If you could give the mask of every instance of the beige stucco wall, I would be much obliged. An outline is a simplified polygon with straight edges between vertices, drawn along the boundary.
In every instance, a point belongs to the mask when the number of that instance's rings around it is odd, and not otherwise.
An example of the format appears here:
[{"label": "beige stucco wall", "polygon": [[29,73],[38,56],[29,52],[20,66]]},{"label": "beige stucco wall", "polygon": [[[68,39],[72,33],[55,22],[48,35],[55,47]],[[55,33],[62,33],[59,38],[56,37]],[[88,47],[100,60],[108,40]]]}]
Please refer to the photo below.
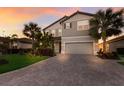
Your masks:
[{"label": "beige stucco wall", "polygon": [[[74,36],[85,36],[89,35],[89,31],[77,31],[77,21],[89,20],[93,17],[89,16],[80,14],[78,14],[74,16],[64,22],[63,21],[62,28],[62,35],[63,37]],[[72,25],[70,29],[64,29],[64,24],[69,22],[70,22],[71,22]]]},{"label": "beige stucco wall", "polygon": [[55,37],[57,37],[62,35],[61,32],[60,34],[58,30],[61,29],[62,31],[62,24],[61,26],[60,22],[58,22],[54,24],[46,29],[45,31],[50,33],[53,34],[52,31],[55,30],[54,38]]},{"label": "beige stucco wall", "polygon": [[[62,26],[63,24],[62,29],[62,43],[61,48],[62,46],[62,51],[60,52],[65,53],[66,51],[65,47],[68,42],[69,43],[76,43],[76,42],[80,43],[87,42],[91,42],[93,45],[91,49],[92,51],[93,49],[93,54],[97,54],[96,53],[97,48],[96,50],[96,44],[94,40],[90,35],[89,37],[89,31],[77,31],[77,22],[79,21],[83,21],[84,19],[84,21],[88,20],[88,21],[93,17],[89,16],[80,14],[78,14],[74,16],[64,22],[63,22]],[[64,24],[69,22],[70,22],[71,22],[72,25],[70,29],[64,29]]]}]

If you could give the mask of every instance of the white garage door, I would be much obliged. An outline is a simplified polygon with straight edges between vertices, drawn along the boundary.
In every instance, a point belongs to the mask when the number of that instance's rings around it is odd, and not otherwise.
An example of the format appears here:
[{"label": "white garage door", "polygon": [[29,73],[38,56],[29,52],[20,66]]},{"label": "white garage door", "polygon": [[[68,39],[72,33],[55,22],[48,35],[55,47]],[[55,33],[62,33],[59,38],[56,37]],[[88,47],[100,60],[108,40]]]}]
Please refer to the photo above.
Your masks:
[{"label": "white garage door", "polygon": [[69,54],[93,54],[93,43],[91,42],[77,42],[73,43],[66,43],[65,46],[65,52]]}]

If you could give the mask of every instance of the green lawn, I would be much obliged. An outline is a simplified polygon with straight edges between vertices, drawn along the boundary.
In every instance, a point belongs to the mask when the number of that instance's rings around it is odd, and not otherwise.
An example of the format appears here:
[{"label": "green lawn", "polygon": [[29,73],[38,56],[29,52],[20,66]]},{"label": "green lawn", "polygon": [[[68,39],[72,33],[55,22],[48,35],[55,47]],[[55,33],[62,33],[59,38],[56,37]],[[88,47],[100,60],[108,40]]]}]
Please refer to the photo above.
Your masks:
[{"label": "green lawn", "polygon": [[40,56],[26,55],[12,54],[10,55],[4,55],[0,56],[0,59],[6,59],[9,63],[8,64],[0,65],[0,74],[3,73],[18,69],[32,64],[40,61],[49,58],[46,56],[41,56],[43,57]]},{"label": "green lawn", "polygon": [[120,61],[117,63],[124,65],[124,55],[119,55]]}]

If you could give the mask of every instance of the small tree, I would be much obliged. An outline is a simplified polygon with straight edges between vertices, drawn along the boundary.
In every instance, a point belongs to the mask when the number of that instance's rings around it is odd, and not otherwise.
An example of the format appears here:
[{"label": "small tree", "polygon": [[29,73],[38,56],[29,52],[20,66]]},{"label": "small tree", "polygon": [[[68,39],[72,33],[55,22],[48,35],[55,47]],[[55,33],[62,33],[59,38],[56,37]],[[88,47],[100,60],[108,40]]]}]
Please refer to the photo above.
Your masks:
[{"label": "small tree", "polygon": [[44,55],[48,55],[49,56],[54,54],[54,39],[51,33],[50,35],[48,32],[43,32],[45,31],[41,32],[40,32],[35,35],[35,41],[36,39],[35,45],[36,49],[35,54],[38,54],[42,53]]},{"label": "small tree", "polygon": [[44,31],[42,36],[41,39],[42,47],[45,48],[50,48],[54,49],[54,39],[51,33],[50,35],[49,33]]},{"label": "small tree", "polygon": [[90,21],[90,25],[91,27],[89,31],[90,31],[90,35],[97,40],[101,38],[103,41],[103,51],[105,54],[106,50],[106,39],[111,36],[114,35],[119,35],[121,33],[121,29],[124,25],[123,18],[123,14],[122,16],[123,12],[123,9],[119,11],[115,12],[113,12],[111,8],[108,8],[108,9],[104,11],[105,10],[99,10]]},{"label": "small tree", "polygon": [[37,32],[35,36],[36,42],[35,43],[35,47],[39,48],[40,47],[41,39],[43,35],[42,32],[38,32],[38,34]]}]

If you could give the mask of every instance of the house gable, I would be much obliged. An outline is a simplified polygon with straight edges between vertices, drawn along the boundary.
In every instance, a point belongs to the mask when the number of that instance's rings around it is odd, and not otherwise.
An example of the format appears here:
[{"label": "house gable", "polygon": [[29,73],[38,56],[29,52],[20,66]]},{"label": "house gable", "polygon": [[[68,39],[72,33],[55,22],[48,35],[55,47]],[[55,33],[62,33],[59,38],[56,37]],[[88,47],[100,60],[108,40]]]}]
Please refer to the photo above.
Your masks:
[{"label": "house gable", "polygon": [[63,21],[63,23],[76,21],[84,20],[88,20],[92,18],[93,16],[86,15],[78,13],[76,13],[76,14],[67,19]]},{"label": "house gable", "polygon": [[[68,17],[66,16],[65,16],[63,17],[51,24],[45,28],[43,30],[50,33],[55,34],[55,37],[59,36],[59,32],[58,34],[59,30],[62,30],[62,25],[59,23]],[[52,32],[54,29],[55,33]]]},{"label": "house gable", "polygon": [[[62,36],[66,37],[71,36],[88,36],[89,35],[89,31],[88,30],[84,31],[86,30],[78,31],[78,25],[77,27],[78,21],[84,21],[84,25],[86,21],[86,25],[90,26],[89,25],[89,21],[92,17],[93,19],[93,16],[84,14],[84,13],[77,12],[73,14],[68,18],[61,23],[62,24],[62,28],[63,32],[62,31]],[[66,29],[65,26],[66,23],[71,23],[71,28],[70,29]]]}]

